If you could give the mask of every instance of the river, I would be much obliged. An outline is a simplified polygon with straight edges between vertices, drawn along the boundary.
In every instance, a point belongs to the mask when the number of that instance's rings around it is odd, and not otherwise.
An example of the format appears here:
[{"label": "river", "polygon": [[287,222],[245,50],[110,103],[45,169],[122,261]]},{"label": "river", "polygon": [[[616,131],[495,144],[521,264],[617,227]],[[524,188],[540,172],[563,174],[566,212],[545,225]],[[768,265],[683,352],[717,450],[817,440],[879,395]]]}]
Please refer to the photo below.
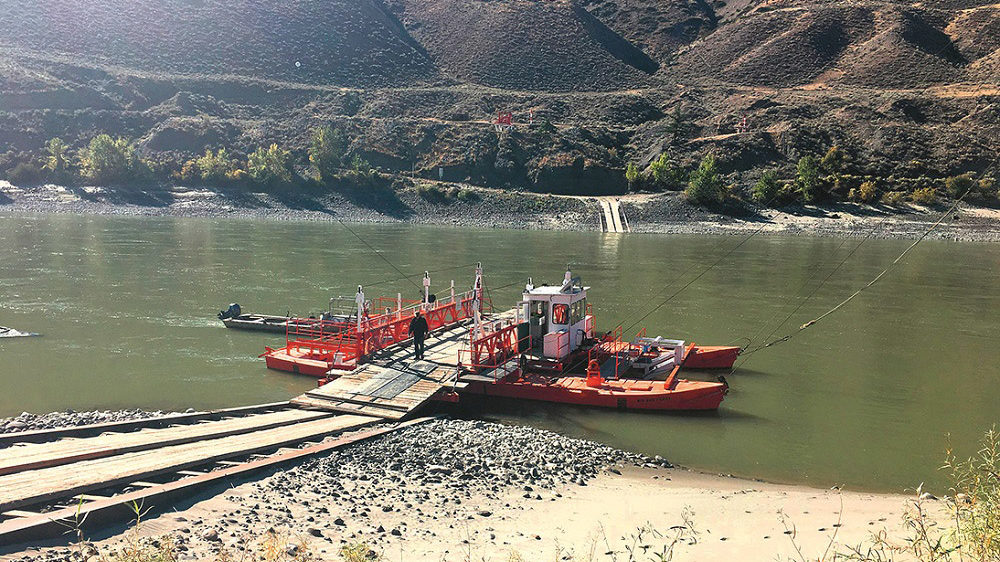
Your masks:
[{"label": "river", "polygon": [[[225,407],[286,399],[315,385],[311,378],[266,370],[257,355],[284,337],[225,330],[214,316],[233,300],[249,311],[306,314],[324,309],[330,296],[354,294],[357,284],[382,283],[366,292],[415,298],[418,290],[338,223],[44,215],[0,215],[0,324],[43,334],[40,338],[0,339],[0,416],[68,409]],[[945,484],[939,468],[949,443],[963,454],[972,454],[983,431],[1000,419],[1000,245],[924,241],[882,281],[831,316],[792,339],[752,355],[729,379],[732,389],[719,412],[707,415],[652,415],[501,401],[467,406],[465,412],[514,423],[525,423],[664,457],[693,468],[776,481],[886,491]],[[462,229],[437,227],[353,225],[351,229],[405,273],[454,268],[431,278],[442,292],[453,277],[460,288],[472,283],[471,262],[483,261],[493,303],[506,307],[517,301],[521,282],[559,281],[568,263],[584,280],[601,330],[632,322],[677,293],[642,322],[650,333],[708,344],[741,344],[762,339],[829,275],[829,279],[773,337],[787,334],[866,284],[912,242],[897,240],[860,240],[806,237],[754,237],[726,256],[743,238]],[[853,250],[841,269],[829,274]]]}]

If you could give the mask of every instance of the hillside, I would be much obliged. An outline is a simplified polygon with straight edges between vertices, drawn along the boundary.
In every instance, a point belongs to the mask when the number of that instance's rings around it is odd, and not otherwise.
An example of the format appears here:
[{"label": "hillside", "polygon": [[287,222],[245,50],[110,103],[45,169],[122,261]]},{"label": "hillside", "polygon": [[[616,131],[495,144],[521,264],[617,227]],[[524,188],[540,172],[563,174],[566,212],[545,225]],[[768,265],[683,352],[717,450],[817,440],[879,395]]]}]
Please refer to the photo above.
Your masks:
[{"label": "hillside", "polygon": [[[274,141],[292,149],[301,167],[310,127],[329,122],[349,133],[351,151],[389,172],[410,172],[491,186],[568,193],[608,193],[625,189],[623,169],[630,160],[645,165],[665,150],[680,165],[690,167],[711,151],[738,182],[749,183],[764,169],[792,170],[799,156],[842,146],[855,173],[914,180],[981,171],[995,164],[1000,135],[1000,6],[988,0],[947,0],[931,2],[815,0],[341,0],[273,3],[257,0],[26,0],[0,4],[0,152],[0,170],[37,156],[48,139],[59,135],[77,149],[100,131],[139,139],[145,153],[169,168],[206,149],[225,146],[239,154]],[[500,138],[489,124],[499,111],[514,111],[517,128]],[[738,133],[735,125],[746,117],[750,130]]]}]

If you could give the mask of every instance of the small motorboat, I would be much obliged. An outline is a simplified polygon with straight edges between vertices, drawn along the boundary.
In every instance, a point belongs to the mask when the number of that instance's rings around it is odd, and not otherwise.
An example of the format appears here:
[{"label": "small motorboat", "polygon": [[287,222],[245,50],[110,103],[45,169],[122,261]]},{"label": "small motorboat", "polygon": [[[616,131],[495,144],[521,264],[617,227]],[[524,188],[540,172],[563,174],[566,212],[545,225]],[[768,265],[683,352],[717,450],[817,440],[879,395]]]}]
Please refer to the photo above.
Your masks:
[{"label": "small motorboat", "polygon": [[0,338],[28,337],[35,337],[41,334],[30,332],[22,332],[12,328],[0,326]]},{"label": "small motorboat", "polygon": [[287,329],[287,324],[290,317],[254,314],[242,314],[238,316],[222,319],[223,324],[228,328],[256,331],[261,331],[277,333],[285,333]]},{"label": "small motorboat", "polygon": [[286,334],[290,332],[294,337],[300,329],[320,330],[324,334],[336,333],[331,327],[348,320],[349,315],[339,315],[328,312],[322,313],[319,318],[313,317],[302,319],[295,319],[289,316],[284,316],[244,313],[238,303],[231,303],[227,310],[219,312],[218,317],[227,328],[255,331],[259,331]]}]

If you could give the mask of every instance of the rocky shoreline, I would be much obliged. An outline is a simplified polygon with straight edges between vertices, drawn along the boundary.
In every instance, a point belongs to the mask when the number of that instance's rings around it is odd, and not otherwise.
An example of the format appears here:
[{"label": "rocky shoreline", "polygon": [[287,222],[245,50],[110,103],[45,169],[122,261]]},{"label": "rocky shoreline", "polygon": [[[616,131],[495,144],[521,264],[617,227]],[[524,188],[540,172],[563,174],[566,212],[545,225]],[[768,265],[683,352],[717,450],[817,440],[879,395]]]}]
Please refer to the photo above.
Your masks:
[{"label": "rocky shoreline", "polygon": [[[22,188],[0,181],[0,212],[21,213],[59,213],[114,216],[154,216],[303,221],[337,221],[369,223],[403,223],[482,228],[599,231],[601,210],[597,198],[547,195],[443,184],[430,199],[414,189],[384,190],[375,192],[269,193],[177,187],[160,187],[151,189],[45,186]],[[914,239],[923,235],[948,209],[942,205],[931,208],[908,205],[895,208],[866,206],[852,203],[832,203],[823,207],[800,206],[777,209],[739,209],[723,214],[688,204],[681,193],[627,195],[619,198],[633,232],[698,235],[800,235]],[[955,214],[931,232],[929,238],[971,242],[1000,242],[1000,210],[962,205]],[[470,197],[458,197],[462,191],[475,194]]]},{"label": "rocky shoreline", "polygon": [[52,412],[44,414],[35,414],[27,412],[23,412],[17,416],[5,418],[0,418],[0,433],[10,433],[50,429],[65,427],[75,427],[96,424],[130,421],[166,415],[167,412],[136,409],[120,410],[104,410],[77,412],[71,409],[61,412]]}]

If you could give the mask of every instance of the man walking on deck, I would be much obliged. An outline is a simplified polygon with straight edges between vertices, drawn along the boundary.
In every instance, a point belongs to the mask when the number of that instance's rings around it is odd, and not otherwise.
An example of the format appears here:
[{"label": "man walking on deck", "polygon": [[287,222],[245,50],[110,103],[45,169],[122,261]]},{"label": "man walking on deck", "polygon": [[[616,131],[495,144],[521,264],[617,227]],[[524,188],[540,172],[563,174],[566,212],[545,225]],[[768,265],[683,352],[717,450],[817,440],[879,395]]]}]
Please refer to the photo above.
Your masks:
[{"label": "man walking on deck", "polygon": [[429,331],[429,327],[427,321],[422,315],[420,311],[417,311],[409,326],[408,332],[412,335],[415,349],[415,358],[421,361],[424,357],[424,341]]}]

